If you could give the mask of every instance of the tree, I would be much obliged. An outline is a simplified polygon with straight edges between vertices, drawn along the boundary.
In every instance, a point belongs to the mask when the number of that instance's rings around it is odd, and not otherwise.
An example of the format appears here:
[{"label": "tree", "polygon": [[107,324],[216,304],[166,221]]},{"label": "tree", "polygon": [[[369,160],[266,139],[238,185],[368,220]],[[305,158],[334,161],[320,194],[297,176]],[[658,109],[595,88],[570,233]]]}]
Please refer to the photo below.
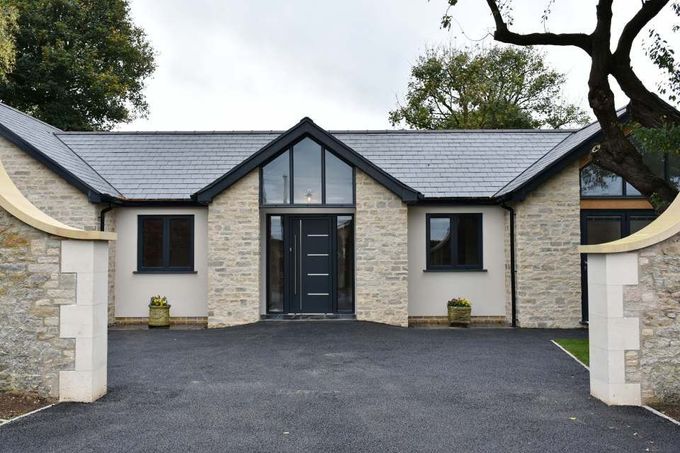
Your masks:
[{"label": "tree", "polygon": [[144,81],[155,70],[154,53],[142,29],[134,25],[130,17],[128,0],[4,0],[16,9],[18,26],[14,34],[16,46],[16,64],[0,84],[0,100],[65,130],[106,130],[121,122],[126,122],[148,113],[148,107],[142,92]]},{"label": "tree", "polygon": [[[583,50],[591,59],[588,87],[589,103],[603,131],[603,141],[591,151],[593,162],[604,169],[611,171],[626,179],[651,202],[657,211],[662,212],[675,198],[679,191],[671,184],[654,174],[642,160],[642,156],[633,143],[636,128],[647,132],[653,144],[661,136],[671,139],[678,136],[677,132],[680,125],[680,112],[646,87],[632,68],[630,55],[635,39],[650,22],[670,3],[675,13],[680,17],[680,3],[667,0],[641,0],[639,9],[625,26],[612,51],[612,34],[613,0],[598,0],[595,13],[597,21],[595,28],[590,34],[580,33],[552,33],[548,31],[524,34],[512,32],[511,0],[485,0],[493,17],[495,26],[494,37],[496,41],[522,46],[550,45],[561,46],[572,46]],[[650,34],[652,41],[647,54],[661,68],[669,73],[669,82],[665,87],[677,96],[680,91],[678,80],[678,66],[673,59],[673,48],[653,29]],[[621,122],[616,114],[613,94],[609,81],[611,75],[630,100],[629,109],[634,124],[632,128]],[[447,28],[451,23],[451,17],[448,10],[441,21]],[[551,5],[557,0],[549,0],[547,9],[543,11],[544,27]],[[459,0],[447,0],[450,8],[457,4]],[[657,130],[650,134],[648,130]]]},{"label": "tree", "polygon": [[7,73],[13,68],[15,61],[15,49],[14,34],[16,27],[17,14],[15,9],[8,5],[0,5],[0,80],[4,80]]},{"label": "tree", "polygon": [[455,129],[464,128],[481,129],[549,127],[558,128],[568,124],[584,124],[588,119],[583,110],[562,100],[560,93],[565,76],[546,66],[543,55],[532,49],[520,49],[493,47],[488,49],[477,48],[461,50],[449,47],[429,50],[419,58],[412,70],[405,103],[390,113],[390,121],[394,125],[404,122],[409,126],[421,129]]}]

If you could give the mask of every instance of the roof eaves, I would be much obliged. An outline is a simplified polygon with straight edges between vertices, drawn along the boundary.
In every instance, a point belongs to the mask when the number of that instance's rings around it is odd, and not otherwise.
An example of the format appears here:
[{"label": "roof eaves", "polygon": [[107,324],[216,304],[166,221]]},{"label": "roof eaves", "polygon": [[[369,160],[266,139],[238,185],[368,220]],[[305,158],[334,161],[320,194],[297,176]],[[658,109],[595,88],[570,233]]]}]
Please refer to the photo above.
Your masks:
[{"label": "roof eaves", "polygon": [[33,145],[11,130],[4,125],[0,123],[0,135],[8,140],[28,154],[46,166],[82,192],[86,194],[90,200],[99,201],[104,194],[70,172],[59,163],[45,154]]}]

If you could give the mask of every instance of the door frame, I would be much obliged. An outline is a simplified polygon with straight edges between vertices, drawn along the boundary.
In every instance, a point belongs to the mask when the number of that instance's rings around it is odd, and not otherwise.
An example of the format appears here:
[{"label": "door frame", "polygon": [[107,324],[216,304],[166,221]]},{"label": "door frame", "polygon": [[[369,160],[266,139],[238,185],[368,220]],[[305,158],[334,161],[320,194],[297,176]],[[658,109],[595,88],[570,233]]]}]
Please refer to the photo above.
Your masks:
[{"label": "door frame", "polygon": [[[620,226],[622,239],[630,234],[630,218],[635,216],[652,217],[657,218],[655,211],[647,209],[580,209],[580,241],[582,245],[587,244],[587,221],[588,217],[597,217],[620,216],[621,220]],[[581,324],[588,324],[588,290],[587,267],[587,254],[580,254],[581,285]]]},{"label": "door frame", "polygon": [[[273,212],[265,214],[265,270],[265,315],[293,315],[306,314],[293,309],[293,289],[291,283],[292,260],[289,248],[293,242],[291,224],[297,219],[308,219],[319,218],[329,219],[331,230],[329,255],[332,257],[330,261],[331,295],[331,314],[340,315],[354,315],[356,310],[356,246],[355,242],[356,234],[356,217],[354,213],[282,213]],[[352,311],[338,310],[338,296],[337,285],[338,281],[337,244],[337,217],[352,217],[353,222],[352,227],[353,243],[354,249],[352,255],[351,268],[353,273],[352,284]],[[282,221],[285,253],[284,258],[284,292],[283,311],[270,311],[270,256],[269,239],[271,232],[271,217],[281,217]],[[300,266],[301,262],[296,264]]]}]

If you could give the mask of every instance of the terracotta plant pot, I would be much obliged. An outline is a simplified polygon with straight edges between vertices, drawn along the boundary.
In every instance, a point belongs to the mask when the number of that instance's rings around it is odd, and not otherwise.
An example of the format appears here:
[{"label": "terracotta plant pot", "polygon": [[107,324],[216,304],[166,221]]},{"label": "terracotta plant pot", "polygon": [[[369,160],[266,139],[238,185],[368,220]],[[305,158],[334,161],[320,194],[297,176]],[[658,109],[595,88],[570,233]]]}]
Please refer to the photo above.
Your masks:
[{"label": "terracotta plant pot", "polygon": [[471,319],[471,307],[448,307],[448,320],[450,326],[459,327],[468,327],[470,323]]},{"label": "terracotta plant pot", "polygon": [[170,325],[170,305],[162,306],[157,306],[149,305],[149,314],[148,325],[150,328],[154,328],[158,327],[163,328],[168,328]]}]

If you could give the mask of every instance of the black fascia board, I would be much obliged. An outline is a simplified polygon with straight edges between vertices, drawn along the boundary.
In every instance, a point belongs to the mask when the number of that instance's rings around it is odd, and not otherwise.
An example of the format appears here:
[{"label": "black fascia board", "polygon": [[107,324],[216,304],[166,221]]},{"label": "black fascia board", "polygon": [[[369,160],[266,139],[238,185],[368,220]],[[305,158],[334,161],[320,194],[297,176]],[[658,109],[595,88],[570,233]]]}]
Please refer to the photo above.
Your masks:
[{"label": "black fascia board", "polygon": [[0,135],[40,162],[67,181],[69,183],[88,196],[88,200],[95,202],[99,202],[108,196],[95,189],[77,177],[54,160],[43,153],[4,125],[0,124]]},{"label": "black fascia board", "polygon": [[422,199],[422,194],[399,181],[378,167],[323,129],[317,125],[310,119],[305,117],[297,125],[285,132],[218,179],[192,195],[192,199],[201,204],[208,204],[219,194],[242,178],[292,145],[305,137],[310,137],[371,177],[396,195],[403,201],[407,203],[412,203]]},{"label": "black fascia board", "polygon": [[[587,153],[596,145],[602,141],[603,134],[601,128],[599,130],[566,153],[538,174],[511,192],[502,196],[496,198],[501,203],[506,202],[521,201],[525,199],[528,194],[545,181],[556,175],[577,158]],[[626,122],[631,119],[629,106],[623,113],[618,116],[620,121]]]},{"label": "black fascia board", "polygon": [[523,201],[530,192],[549,179],[555,176],[565,168],[569,164],[576,159],[589,152],[595,145],[601,141],[602,132],[598,132],[577,146],[550,165],[538,174],[511,192],[502,196],[497,198],[501,202]]}]

